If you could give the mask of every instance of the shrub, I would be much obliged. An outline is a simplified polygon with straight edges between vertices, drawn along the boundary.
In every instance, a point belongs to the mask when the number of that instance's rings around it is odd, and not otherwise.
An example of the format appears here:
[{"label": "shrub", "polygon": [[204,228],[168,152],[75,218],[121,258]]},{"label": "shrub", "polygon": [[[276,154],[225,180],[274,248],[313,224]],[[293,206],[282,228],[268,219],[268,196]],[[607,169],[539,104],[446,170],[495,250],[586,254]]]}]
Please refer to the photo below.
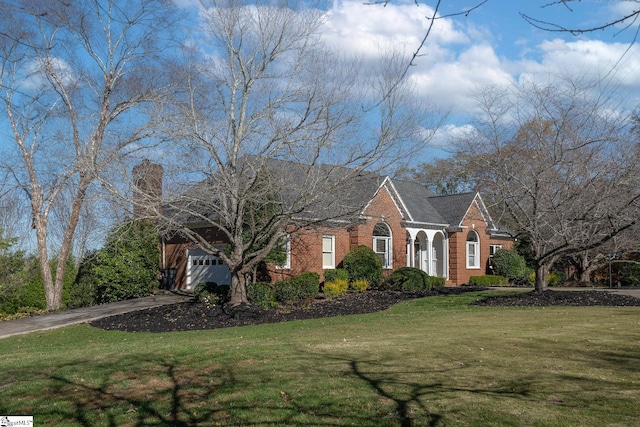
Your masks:
[{"label": "shrub", "polygon": [[119,228],[108,236],[104,248],[98,251],[96,262],[92,270],[96,285],[96,300],[100,303],[117,301],[151,295],[158,285],[159,269],[158,261],[159,257],[158,235],[155,225],[148,221],[135,221]]},{"label": "shrub", "polygon": [[72,308],[85,307],[93,305],[97,302],[95,279],[93,272],[97,259],[97,250],[86,255],[81,262],[78,268],[78,272],[75,280],[70,285],[68,291],[68,299],[65,303],[66,308]]},{"label": "shrub", "polygon": [[324,293],[325,297],[330,298],[336,297],[344,294],[348,291],[349,284],[347,280],[337,279],[329,282],[325,282],[324,287]]},{"label": "shrub", "polygon": [[0,306],[0,311],[7,314],[15,314],[22,311],[28,311],[29,309],[46,310],[46,299],[42,277],[38,269],[37,272],[27,280],[24,284],[14,287],[9,294],[4,297]]},{"label": "shrub", "polygon": [[345,269],[329,269],[331,270],[326,270],[324,273],[324,278],[325,282],[331,282],[337,280],[344,280],[348,282],[349,280],[349,274],[347,270]]},{"label": "shrub", "polygon": [[[547,275],[547,286],[551,287],[558,286],[560,282],[560,277],[557,273],[553,272],[549,272]],[[528,277],[528,281],[530,286],[535,286],[535,281],[536,275],[535,271],[530,271]]]},{"label": "shrub", "polygon": [[267,310],[277,307],[275,292],[274,286],[270,283],[265,282],[247,283],[247,296],[249,301],[253,304]]},{"label": "shrub", "polygon": [[[25,269],[21,276],[24,282],[11,288],[8,292],[0,297],[0,312],[7,314],[14,314],[20,312],[27,312],[32,309],[39,310],[46,310],[46,299],[44,287],[44,283],[41,272],[38,258],[31,257],[25,261]],[[77,272],[73,258],[69,257],[65,269],[65,274],[63,282],[63,304],[69,299],[68,291],[75,279]],[[50,267],[54,281],[56,274],[57,259],[55,258],[50,261]]]},{"label": "shrub", "polygon": [[429,280],[431,283],[431,288],[438,287],[444,287],[446,279],[442,277],[439,277],[429,276]]},{"label": "shrub", "polygon": [[526,263],[525,258],[518,254],[515,250],[499,249],[492,258],[492,265],[496,274],[506,277],[510,281],[516,283],[521,283],[526,282],[526,279],[529,272]]},{"label": "shrub", "polygon": [[349,287],[352,291],[356,293],[360,293],[366,291],[364,290],[368,289],[369,285],[368,281],[364,279],[360,279],[350,283]]},{"label": "shrub", "polygon": [[314,272],[305,272],[289,280],[291,281],[300,288],[300,299],[311,298],[316,298],[319,292],[320,278],[319,274]]},{"label": "shrub", "polygon": [[22,307],[14,313],[10,314],[4,314],[0,311],[0,322],[3,321],[11,320],[25,317],[29,317],[37,315],[41,315],[46,313],[46,310],[32,307]]},{"label": "shrub", "polygon": [[229,299],[229,295],[230,287],[227,285],[219,285],[214,282],[199,282],[194,288],[193,292],[196,301],[204,303],[210,307],[227,302]]},{"label": "shrub", "polygon": [[300,298],[300,293],[295,284],[288,280],[276,282],[274,291],[276,300],[277,302],[285,304],[289,304],[299,300]]},{"label": "shrub", "polygon": [[353,247],[345,256],[343,262],[343,266],[348,271],[350,283],[362,279],[367,280],[370,286],[375,287],[379,285],[382,279],[382,262],[376,253],[370,248],[363,245]]},{"label": "shrub", "polygon": [[277,301],[286,304],[307,298],[314,298],[318,295],[319,289],[319,274],[312,272],[305,272],[300,275],[287,280],[276,283],[275,288],[275,296]]},{"label": "shrub", "polygon": [[484,275],[482,276],[474,276],[470,277],[469,281],[469,285],[474,286],[505,286],[509,285],[508,279],[503,276],[495,275]]},{"label": "shrub", "polygon": [[621,280],[622,284],[626,286],[631,286],[636,287],[640,286],[640,265],[636,264],[624,264],[620,272]]},{"label": "shrub", "polygon": [[402,267],[393,272],[382,284],[381,288],[385,290],[396,291],[419,291],[431,289],[434,285],[433,278],[423,271],[417,268],[411,267]]}]

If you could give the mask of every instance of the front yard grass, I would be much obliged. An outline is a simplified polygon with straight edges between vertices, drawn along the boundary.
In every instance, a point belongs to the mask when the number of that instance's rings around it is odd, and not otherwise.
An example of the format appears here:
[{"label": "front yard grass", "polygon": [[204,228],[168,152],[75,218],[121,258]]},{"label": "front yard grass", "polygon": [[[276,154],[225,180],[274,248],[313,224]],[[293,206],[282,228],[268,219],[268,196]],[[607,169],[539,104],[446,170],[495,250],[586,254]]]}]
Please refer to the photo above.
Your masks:
[{"label": "front yard grass", "polygon": [[217,330],[159,334],[104,331],[83,325],[0,340],[0,415],[34,415],[35,425],[134,426],[140,425],[301,426],[638,426],[640,411],[640,307],[487,308],[466,305],[479,294],[410,300],[380,313]]}]

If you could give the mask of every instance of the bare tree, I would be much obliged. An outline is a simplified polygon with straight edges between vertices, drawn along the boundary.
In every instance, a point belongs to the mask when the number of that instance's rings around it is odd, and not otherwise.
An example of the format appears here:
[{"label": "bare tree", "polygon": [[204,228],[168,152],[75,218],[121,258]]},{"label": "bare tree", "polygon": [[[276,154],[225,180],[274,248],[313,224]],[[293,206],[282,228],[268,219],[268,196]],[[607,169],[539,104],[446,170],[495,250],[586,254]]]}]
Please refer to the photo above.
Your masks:
[{"label": "bare tree", "polygon": [[[60,309],[65,265],[72,249],[74,235],[88,190],[108,166],[143,146],[152,132],[153,119],[145,107],[159,100],[163,93],[158,57],[166,48],[162,39],[176,14],[164,0],[87,0],[79,1],[47,0],[36,2],[24,0],[0,3],[3,19],[0,28],[2,99],[5,112],[4,131],[16,143],[5,154],[5,166],[29,200],[40,265],[44,281],[47,310]],[[63,231],[60,246],[54,249],[58,260],[54,279],[49,264],[52,249],[48,243],[53,226]],[[66,215],[58,214],[59,222],[52,221],[53,209],[66,210]]]},{"label": "bare tree", "polygon": [[411,174],[412,179],[420,183],[427,188],[437,194],[443,195],[474,191],[478,191],[478,171],[472,170],[473,163],[466,153],[460,152],[449,157],[443,158],[435,158],[430,161],[417,166],[412,169]]},{"label": "bare tree", "polygon": [[627,118],[617,112],[608,99],[594,95],[596,87],[570,78],[559,78],[545,85],[530,82],[510,90],[487,89],[477,97],[484,116],[477,125],[477,130],[464,142],[463,147],[480,169],[486,172],[484,188],[491,188],[505,217],[530,244],[536,268],[536,290],[543,291],[547,285],[546,279],[551,266],[562,257],[600,247],[635,224],[639,217],[640,195],[638,181],[638,147],[635,138],[627,132],[629,125]]},{"label": "bare tree", "polygon": [[[611,0],[610,3],[625,3],[630,6],[627,10],[617,17],[609,19],[596,20],[595,23],[577,27],[573,27],[561,22],[538,18],[523,12],[520,13],[524,20],[535,27],[546,31],[570,33],[576,35],[595,32],[613,28],[618,32],[622,31],[629,28],[635,28],[636,34],[640,28],[638,21],[640,14],[640,1],[636,0]],[[557,0],[553,1],[545,1],[539,7],[549,9],[561,8],[572,13],[576,8],[583,7],[590,7],[586,4],[582,4],[581,0]]]},{"label": "bare tree", "polygon": [[[286,2],[258,2],[249,4],[232,0],[202,2],[207,34],[198,40],[211,55],[206,61],[199,57],[191,62],[195,65],[182,78],[187,85],[180,94],[176,109],[180,122],[171,126],[176,139],[183,141],[185,166],[176,170],[182,175],[199,176],[202,181],[184,191],[165,206],[165,215],[171,226],[209,252],[221,258],[230,268],[232,277],[231,304],[247,303],[245,277],[279,243],[286,233],[332,220],[351,218],[362,209],[362,195],[350,194],[353,182],[390,163],[422,147],[432,136],[442,117],[428,115],[411,103],[407,85],[394,83],[405,62],[393,60],[375,70],[340,58],[323,46],[318,34],[323,19],[321,11]],[[212,244],[194,225],[216,230],[229,247],[223,248]],[[388,93],[382,103],[366,103],[367,96],[377,100]]]}]

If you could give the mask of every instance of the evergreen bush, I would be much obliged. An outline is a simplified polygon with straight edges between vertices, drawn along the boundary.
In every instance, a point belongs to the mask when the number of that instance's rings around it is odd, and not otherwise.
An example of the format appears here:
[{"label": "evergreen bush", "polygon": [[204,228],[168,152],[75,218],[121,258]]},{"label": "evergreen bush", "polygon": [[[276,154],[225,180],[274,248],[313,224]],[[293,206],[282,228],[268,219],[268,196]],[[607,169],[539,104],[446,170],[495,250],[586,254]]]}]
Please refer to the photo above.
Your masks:
[{"label": "evergreen bush", "polygon": [[[40,269],[39,260],[35,257],[29,257],[25,262],[25,269],[21,276],[24,280],[23,283],[12,287],[8,293],[0,297],[0,312],[7,314],[14,314],[20,312],[27,312],[32,309],[37,310],[46,310],[46,298],[44,288],[44,283]],[[73,258],[69,257],[67,261],[63,283],[63,304],[66,304],[69,299],[69,294],[68,290],[72,285],[76,277],[77,271]],[[56,274],[57,258],[53,258],[49,263],[54,281]]]},{"label": "evergreen bush", "polygon": [[319,274],[314,272],[306,272],[290,279],[294,284],[294,285],[299,287],[299,291],[300,299],[311,298],[316,298],[319,292],[320,278]]},{"label": "evergreen bush", "polygon": [[446,279],[443,277],[437,277],[431,276],[430,275],[429,280],[431,283],[431,288],[438,287],[444,287]]},{"label": "evergreen bush", "polygon": [[529,273],[526,263],[525,258],[518,254],[516,250],[500,249],[496,251],[491,260],[495,274],[506,277],[510,281],[516,284],[523,284],[527,282],[527,277]]},{"label": "evergreen bush", "polygon": [[306,272],[287,280],[275,283],[275,297],[278,302],[288,304],[295,302],[302,299],[317,297],[319,290],[319,274],[312,272]]},{"label": "evergreen bush", "polygon": [[417,268],[411,267],[401,267],[393,272],[381,285],[381,289],[385,290],[409,292],[412,291],[421,291],[431,289],[435,283],[434,279],[425,272]]},{"label": "evergreen bush", "polygon": [[345,269],[330,269],[324,271],[324,278],[325,282],[331,282],[337,280],[344,280],[349,281],[349,272]]},{"label": "evergreen bush", "polygon": [[96,262],[92,270],[96,285],[96,299],[98,303],[112,302],[151,295],[158,286],[159,268],[159,239],[155,225],[148,221],[133,221],[112,232],[107,238],[104,248],[98,251]]},{"label": "evergreen bush", "polygon": [[503,276],[497,275],[484,275],[482,276],[474,276],[470,277],[469,281],[469,285],[474,286],[509,286],[509,280]]},{"label": "evergreen bush", "polygon": [[253,304],[267,310],[277,307],[275,292],[274,286],[270,283],[265,282],[247,283],[247,296],[249,301]]},{"label": "evergreen bush", "polygon": [[81,262],[78,268],[78,272],[75,280],[70,285],[68,291],[69,298],[65,305],[69,308],[87,307],[97,303],[96,286],[95,276],[93,272],[97,259],[97,251],[93,251],[86,255]]},{"label": "evergreen bush", "polygon": [[381,283],[382,277],[382,261],[372,249],[363,245],[353,247],[345,256],[343,262],[344,269],[346,269],[349,275],[349,281],[354,282],[361,279],[367,280],[371,287],[376,287]]}]

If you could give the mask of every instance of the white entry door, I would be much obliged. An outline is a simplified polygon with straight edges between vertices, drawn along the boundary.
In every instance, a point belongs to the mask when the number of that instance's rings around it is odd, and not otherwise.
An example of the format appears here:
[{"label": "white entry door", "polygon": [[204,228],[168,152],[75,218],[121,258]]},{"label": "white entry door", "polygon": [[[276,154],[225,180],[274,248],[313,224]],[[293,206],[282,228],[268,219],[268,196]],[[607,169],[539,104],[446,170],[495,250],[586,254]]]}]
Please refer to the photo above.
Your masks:
[{"label": "white entry door", "polygon": [[227,265],[222,262],[218,257],[209,254],[199,249],[188,249],[188,258],[186,284],[187,289],[193,289],[198,283],[205,282],[214,282],[219,285],[231,285],[231,280],[230,271]]}]

